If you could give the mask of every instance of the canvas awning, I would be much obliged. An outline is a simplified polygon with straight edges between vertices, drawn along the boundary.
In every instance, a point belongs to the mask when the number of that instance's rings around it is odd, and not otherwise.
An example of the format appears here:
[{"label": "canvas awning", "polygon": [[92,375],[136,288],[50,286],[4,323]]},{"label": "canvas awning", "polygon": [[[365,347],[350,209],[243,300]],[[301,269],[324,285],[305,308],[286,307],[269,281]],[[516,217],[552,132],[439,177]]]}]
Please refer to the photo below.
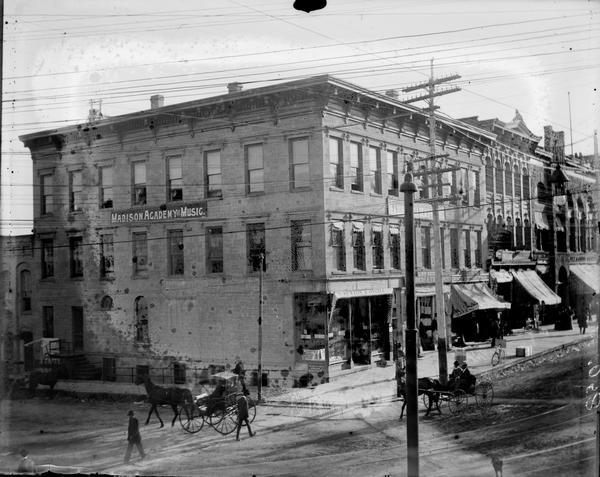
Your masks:
[{"label": "canvas awning", "polygon": [[499,270],[491,270],[490,273],[491,278],[497,283],[507,283],[512,282],[513,278],[509,271],[501,269]]},{"label": "canvas awning", "polygon": [[600,267],[595,264],[576,264],[569,267],[570,271],[584,286],[590,293],[600,293]]},{"label": "canvas awning", "polygon": [[520,284],[531,297],[539,303],[543,302],[547,305],[555,305],[561,303],[561,298],[552,291],[537,274],[534,270],[513,270],[511,273],[516,281]]},{"label": "canvas awning", "polygon": [[498,309],[510,309],[511,305],[510,303],[499,299],[495,297],[490,289],[483,283],[471,283],[469,284],[456,284],[451,286],[451,302],[453,317],[459,317],[477,310]]}]

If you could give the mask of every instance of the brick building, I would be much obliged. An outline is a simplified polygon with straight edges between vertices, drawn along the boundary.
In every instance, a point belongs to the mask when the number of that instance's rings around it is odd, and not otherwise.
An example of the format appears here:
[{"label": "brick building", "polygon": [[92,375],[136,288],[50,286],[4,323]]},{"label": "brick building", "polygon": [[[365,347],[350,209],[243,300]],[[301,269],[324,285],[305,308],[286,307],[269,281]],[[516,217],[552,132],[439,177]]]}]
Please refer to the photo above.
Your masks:
[{"label": "brick building", "polygon": [[[317,77],[245,91],[236,83],[230,84],[228,94],[165,107],[162,96],[152,96],[150,110],[114,117],[91,115],[89,123],[26,135],[21,138],[33,156],[35,189],[33,299],[35,337],[51,334],[61,341],[61,353],[82,355],[108,379],[130,379],[133,372],[153,371],[177,382],[195,379],[194,370],[231,366],[239,356],[251,370],[257,361],[257,318],[259,314],[259,284],[262,275],[263,368],[270,373],[269,379],[286,383],[309,375],[321,381],[358,365],[367,368],[382,359],[390,359],[402,328],[404,251],[403,203],[398,190],[409,159],[427,172],[429,137],[426,112],[400,102],[393,94],[379,94],[328,76]],[[457,169],[442,176],[438,192],[451,198],[440,210],[443,272],[446,292],[465,283],[487,283],[488,231],[485,219],[491,192],[484,174],[497,146],[496,133],[467,121],[439,120],[436,127],[437,149],[447,165]],[[419,174],[420,200],[416,205],[417,312],[425,330],[431,330],[435,301],[431,217],[432,176]],[[531,208],[521,205],[511,218],[523,220],[523,243],[528,243],[526,215],[531,222]],[[528,176],[522,175],[522,191],[529,190]],[[527,158],[516,161],[526,169]],[[432,333],[423,334],[425,346]]]}]

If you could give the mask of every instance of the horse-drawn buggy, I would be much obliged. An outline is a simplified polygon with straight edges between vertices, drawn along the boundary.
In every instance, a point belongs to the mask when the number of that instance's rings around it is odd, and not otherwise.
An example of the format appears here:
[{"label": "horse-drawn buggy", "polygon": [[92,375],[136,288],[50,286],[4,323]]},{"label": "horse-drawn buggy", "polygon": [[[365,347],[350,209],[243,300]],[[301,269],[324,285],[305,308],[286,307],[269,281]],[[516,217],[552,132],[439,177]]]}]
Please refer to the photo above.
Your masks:
[{"label": "horse-drawn buggy", "polygon": [[[237,399],[242,396],[245,387],[237,374],[225,371],[214,375],[204,384],[200,386],[199,392],[192,401],[184,404],[179,414],[180,423],[183,429],[190,433],[196,433],[200,431],[206,422],[218,432],[225,435],[234,431],[237,427],[238,417]],[[248,396],[248,419],[251,423],[256,417],[256,406],[253,400]]]},{"label": "horse-drawn buggy", "polygon": [[[459,414],[465,411],[469,405],[469,400],[474,400],[476,408],[483,412],[487,411],[493,403],[493,398],[494,394],[492,382],[488,380],[477,381],[477,377],[469,373],[462,378],[456,378],[451,375],[447,385],[442,385],[439,380],[427,377],[418,379],[418,395],[422,396],[423,402],[427,410],[425,416],[429,415],[434,405],[441,415],[440,403],[445,403],[451,414]],[[402,419],[406,403],[405,395],[406,389],[405,373],[400,372],[398,383],[398,394],[404,398],[400,419]]]}]

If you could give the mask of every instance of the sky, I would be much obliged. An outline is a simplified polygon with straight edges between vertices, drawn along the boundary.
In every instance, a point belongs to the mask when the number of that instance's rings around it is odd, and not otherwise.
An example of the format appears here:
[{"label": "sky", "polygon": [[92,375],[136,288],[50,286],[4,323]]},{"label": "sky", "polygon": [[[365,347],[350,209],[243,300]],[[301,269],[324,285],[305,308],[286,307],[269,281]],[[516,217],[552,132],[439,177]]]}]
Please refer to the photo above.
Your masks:
[{"label": "sky", "polygon": [[[24,134],[86,122],[91,100],[101,103],[102,115],[113,116],[149,109],[151,95],[162,94],[167,105],[226,93],[226,84],[237,80],[247,89],[326,73],[377,92],[410,86],[428,80],[432,59],[436,78],[459,74],[448,86],[458,86],[462,90],[435,99],[444,117],[512,120],[517,109],[532,132],[542,137],[545,124],[565,133],[566,153],[593,154],[593,133],[600,128],[600,0],[437,1],[431,0],[329,0],[325,9],[309,13],[293,10],[293,0],[172,0],[168,2],[153,0],[4,0],[0,234],[15,235],[31,233],[33,213],[31,156],[18,137]],[[415,93],[400,96],[408,100]]]}]

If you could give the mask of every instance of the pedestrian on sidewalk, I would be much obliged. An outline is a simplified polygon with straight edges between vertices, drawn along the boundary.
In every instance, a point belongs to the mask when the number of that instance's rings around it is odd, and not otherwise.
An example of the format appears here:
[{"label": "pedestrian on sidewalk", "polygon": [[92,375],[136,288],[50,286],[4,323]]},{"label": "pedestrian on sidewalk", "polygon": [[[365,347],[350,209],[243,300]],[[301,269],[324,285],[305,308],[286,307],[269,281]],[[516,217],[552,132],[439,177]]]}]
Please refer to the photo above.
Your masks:
[{"label": "pedestrian on sidewalk", "polygon": [[134,411],[130,410],[128,413],[129,418],[128,429],[128,434],[127,438],[128,444],[124,460],[124,464],[128,464],[130,459],[132,450],[134,445],[136,446],[142,460],[146,456],[142,445],[140,432],[139,431],[139,424],[137,418],[134,417]]},{"label": "pedestrian on sidewalk", "polygon": [[503,462],[498,456],[494,455],[493,457],[492,455],[492,463],[495,473],[496,477],[502,477],[502,474]]},{"label": "pedestrian on sidewalk", "polygon": [[580,334],[585,334],[586,328],[587,328],[588,316],[588,309],[586,308],[583,312],[578,318],[578,325],[580,330]]},{"label": "pedestrian on sidewalk", "polygon": [[249,421],[248,402],[248,398],[249,392],[246,388],[242,394],[237,400],[237,405],[238,417],[236,435],[236,440],[239,441],[240,440],[239,435],[242,426],[244,422],[248,428],[249,436],[253,438],[256,434],[252,432]]}]

